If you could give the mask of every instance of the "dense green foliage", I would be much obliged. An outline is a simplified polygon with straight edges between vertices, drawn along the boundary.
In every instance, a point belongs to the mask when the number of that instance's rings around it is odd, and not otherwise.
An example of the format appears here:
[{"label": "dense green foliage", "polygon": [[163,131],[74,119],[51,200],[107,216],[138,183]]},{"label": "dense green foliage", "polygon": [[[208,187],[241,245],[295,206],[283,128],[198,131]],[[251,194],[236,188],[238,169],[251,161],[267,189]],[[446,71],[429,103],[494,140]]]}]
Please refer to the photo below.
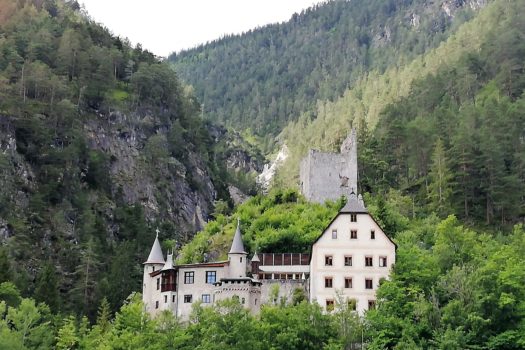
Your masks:
[{"label": "dense green foliage", "polygon": [[[145,312],[139,295],[133,293],[113,318],[106,300],[101,301],[95,324],[90,325],[85,318],[54,316],[45,304],[37,304],[31,299],[22,299],[13,284],[6,282],[0,285],[0,309],[3,316],[0,321],[1,349],[45,349],[55,347],[61,349],[225,349],[359,349],[363,340],[369,349],[522,349],[525,345],[525,272],[522,267],[525,262],[525,231],[521,224],[506,234],[474,231],[461,225],[453,215],[442,221],[434,215],[421,220],[410,220],[405,215],[407,199],[392,192],[383,202],[376,198],[369,198],[369,208],[375,215],[395,228],[394,238],[398,246],[396,262],[390,280],[383,282],[377,291],[378,302],[375,310],[368,311],[362,319],[349,309],[346,301],[338,299],[334,313],[324,314],[318,305],[295,300],[278,300],[273,304],[263,305],[260,315],[252,315],[235,300],[225,301],[207,308],[196,303],[189,322],[179,322],[169,311],[152,320]],[[316,218],[305,218],[305,225],[316,222]]]},{"label": "dense green foliage", "polygon": [[525,114],[524,104],[525,70],[522,59],[525,53],[525,23],[521,15],[525,10],[523,1],[496,1],[482,10],[476,18],[460,27],[456,34],[437,48],[400,69],[390,69],[384,74],[370,73],[336,102],[319,103],[317,117],[313,122],[306,114],[284,130],[283,137],[292,155],[279,173],[278,184],[292,185],[296,182],[300,157],[311,147],[334,151],[339,146],[351,125],[359,129],[359,177],[363,192],[381,193],[393,187],[410,195],[422,215],[436,209],[440,215],[454,214],[473,223],[502,224],[515,222],[524,216],[525,190]]},{"label": "dense green foliage", "polygon": [[183,247],[180,253],[179,261],[185,263],[203,261],[205,254],[209,257],[225,258],[230,247],[237,223],[237,219],[240,219],[243,238],[247,251],[252,252],[308,252],[312,243],[341,207],[344,202],[330,203],[323,205],[307,202],[294,190],[274,191],[269,196],[258,195],[251,198],[246,202],[236,207],[234,212],[229,217],[222,214],[216,215],[216,219],[208,223],[203,231],[197,233],[191,241]]},{"label": "dense green foliage", "polygon": [[368,71],[375,70],[382,72],[389,67],[405,62],[437,45],[454,31],[456,27],[473,14],[469,7],[459,10],[453,5],[454,17],[449,17],[441,8],[443,0],[430,4],[426,1],[414,0],[396,1],[373,0],[369,1],[328,1],[293,15],[290,21],[280,24],[274,24],[253,30],[241,35],[229,36],[181,53],[170,56],[176,70],[186,82],[194,86],[207,118],[224,123],[239,130],[250,129],[257,135],[262,137],[264,145],[268,150],[275,146],[271,137],[276,135],[292,120],[296,120],[302,112],[312,111],[318,100],[332,100],[338,97]]},{"label": "dense green foliage", "polygon": [[[131,292],[140,288],[141,264],[154,237],[155,226],[162,228],[162,234],[182,237],[192,233],[193,217],[187,219],[169,210],[175,195],[185,191],[192,197],[201,196],[210,213],[216,190],[219,199],[229,201],[226,182],[235,182],[238,178],[222,176],[227,173],[225,160],[232,152],[225,129],[219,146],[208,131],[213,127],[201,121],[199,105],[188,88],[184,88],[171,68],[139,45],[133,48],[127,41],[113,35],[105,28],[89,19],[75,1],[48,0],[0,1],[0,161],[0,227],[2,236],[0,281],[13,280],[24,296],[32,295],[39,302],[46,302],[52,311],[76,312],[94,318],[97,305],[105,295],[114,311]],[[152,213],[141,193],[134,199],[122,187],[130,182],[145,185],[158,204]],[[254,179],[248,176],[239,180],[245,188],[253,189]],[[112,138],[112,127],[118,122],[121,126]],[[99,134],[104,145],[93,146]],[[243,144],[236,142],[235,151],[242,150]],[[173,218],[180,218],[175,228]]]}]

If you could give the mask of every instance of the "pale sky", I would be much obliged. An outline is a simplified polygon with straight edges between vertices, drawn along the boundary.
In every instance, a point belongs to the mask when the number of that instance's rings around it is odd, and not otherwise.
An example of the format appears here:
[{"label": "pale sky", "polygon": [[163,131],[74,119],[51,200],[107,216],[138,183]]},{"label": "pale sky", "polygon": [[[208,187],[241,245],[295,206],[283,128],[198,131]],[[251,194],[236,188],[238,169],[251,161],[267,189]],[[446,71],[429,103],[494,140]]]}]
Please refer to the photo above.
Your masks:
[{"label": "pale sky", "polygon": [[240,33],[266,24],[287,21],[293,14],[322,1],[319,0],[146,0],[79,0],[89,14],[95,21],[103,24],[115,34],[120,36],[129,38],[132,44],[141,43],[143,47],[160,56],[166,56],[175,51],[193,47],[199,44],[219,38],[225,34]]}]

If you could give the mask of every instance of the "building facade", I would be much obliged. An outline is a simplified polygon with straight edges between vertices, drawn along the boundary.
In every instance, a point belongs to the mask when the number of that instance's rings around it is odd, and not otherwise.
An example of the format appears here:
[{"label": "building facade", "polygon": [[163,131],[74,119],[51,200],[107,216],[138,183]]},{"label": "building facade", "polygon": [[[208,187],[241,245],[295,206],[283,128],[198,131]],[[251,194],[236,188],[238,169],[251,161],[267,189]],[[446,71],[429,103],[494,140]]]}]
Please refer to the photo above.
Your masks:
[{"label": "building facade", "polygon": [[234,298],[254,313],[258,313],[261,304],[277,302],[281,300],[291,301],[297,289],[301,290],[310,302],[317,302],[327,311],[331,311],[337,303],[346,303],[360,314],[375,306],[375,292],[381,280],[387,278],[394,263],[396,246],[368,212],[361,197],[352,193],[348,197],[347,203],[312,245],[310,253],[255,253],[250,260],[244,247],[239,222],[232,242],[227,261],[177,265],[173,265],[173,254],[168,254],[164,260],[158,236],[144,265],[143,286],[143,299],[147,312],[154,316],[166,309],[182,319],[187,319],[191,312],[193,303],[200,301],[204,305],[211,305],[220,300]]}]

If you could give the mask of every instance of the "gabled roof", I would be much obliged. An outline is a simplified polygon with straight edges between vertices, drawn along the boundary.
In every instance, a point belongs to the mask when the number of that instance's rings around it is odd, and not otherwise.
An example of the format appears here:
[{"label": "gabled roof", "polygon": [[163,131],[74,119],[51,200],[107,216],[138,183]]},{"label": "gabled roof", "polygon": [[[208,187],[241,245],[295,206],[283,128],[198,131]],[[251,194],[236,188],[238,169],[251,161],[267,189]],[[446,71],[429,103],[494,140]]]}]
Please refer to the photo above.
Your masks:
[{"label": "gabled roof", "polygon": [[164,264],[167,262],[165,262],[160,243],[158,237],[158,232],[154,242],[147,260],[144,264]]},{"label": "gabled roof", "polygon": [[338,212],[341,213],[368,213],[368,211],[365,206],[361,195],[357,196],[356,195],[356,194],[352,192],[347,198],[347,202],[343,208]]},{"label": "gabled roof", "polygon": [[231,248],[228,254],[247,254],[244,248],[244,247],[241,235],[240,226],[240,219],[238,219],[238,223],[234,237],[232,243]]},{"label": "gabled roof", "polygon": [[260,262],[260,259],[256,251],[255,252],[251,260],[253,262]]}]

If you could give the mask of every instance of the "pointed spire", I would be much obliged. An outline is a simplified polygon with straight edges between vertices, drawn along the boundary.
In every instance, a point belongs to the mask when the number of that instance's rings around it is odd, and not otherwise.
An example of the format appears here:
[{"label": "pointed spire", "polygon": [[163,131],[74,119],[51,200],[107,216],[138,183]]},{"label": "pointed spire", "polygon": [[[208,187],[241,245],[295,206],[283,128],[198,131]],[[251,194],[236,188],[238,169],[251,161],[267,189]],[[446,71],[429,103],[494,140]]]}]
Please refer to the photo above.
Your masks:
[{"label": "pointed spire", "polygon": [[238,220],[238,224],[236,230],[229,253],[230,254],[247,254],[245,251],[241,235],[240,226],[240,217]]},{"label": "pointed spire", "polygon": [[251,262],[260,262],[260,258],[258,256],[257,252],[255,251],[253,256],[251,260]]},{"label": "pointed spire", "polygon": [[147,260],[144,264],[165,264],[165,262],[160,243],[158,237],[159,231],[157,227],[156,233],[156,237]]},{"label": "pointed spire", "polygon": [[161,271],[171,270],[174,268],[173,265],[173,251],[170,253],[168,252],[167,258],[165,263]]}]

